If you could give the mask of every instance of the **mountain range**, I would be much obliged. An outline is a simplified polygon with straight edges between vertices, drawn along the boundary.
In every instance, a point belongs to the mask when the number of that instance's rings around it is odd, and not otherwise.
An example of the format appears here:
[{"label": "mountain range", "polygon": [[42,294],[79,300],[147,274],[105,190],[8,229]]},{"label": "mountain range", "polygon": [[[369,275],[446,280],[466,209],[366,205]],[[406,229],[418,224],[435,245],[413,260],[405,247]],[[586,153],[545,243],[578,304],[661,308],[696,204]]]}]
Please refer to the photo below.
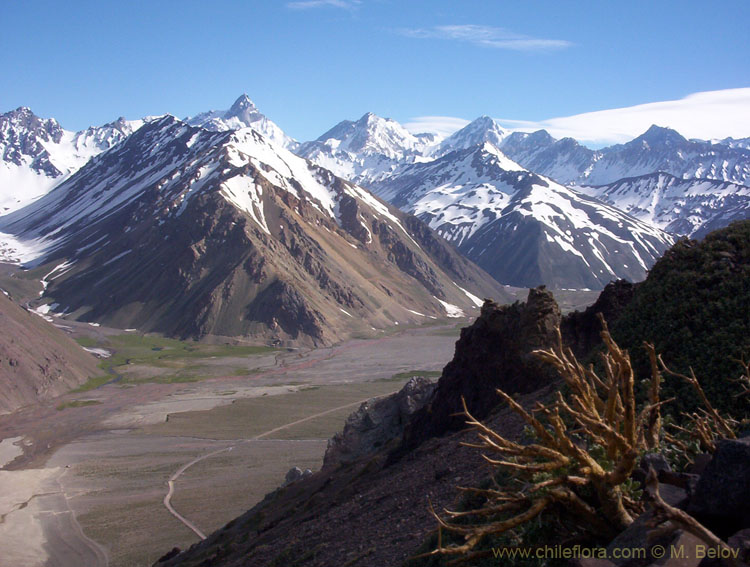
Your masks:
[{"label": "mountain range", "polygon": [[644,279],[648,268],[674,241],[669,235],[606,204],[527,170],[510,160],[489,141],[478,145],[453,151],[431,162],[413,164],[402,168],[400,174],[387,182],[377,184],[376,193],[421,218],[468,257],[498,280],[511,285],[527,287],[544,283],[556,288],[601,288],[613,279],[624,278],[636,281]]},{"label": "mountain range", "polygon": [[698,140],[688,140],[674,130],[653,125],[643,134],[629,142],[595,150],[584,147],[571,138],[556,140],[545,131],[540,131],[530,134],[515,132],[503,140],[501,148],[508,156],[531,170],[551,177],[564,184],[593,185],[609,184],[626,177],[633,177],[661,171],[685,179],[693,178],[726,181],[742,184],[750,184],[750,151],[746,146],[746,142],[729,140],[716,143]]},{"label": "mountain range", "polygon": [[263,336],[274,341],[296,340],[318,344],[333,342],[356,333],[370,334],[383,327],[469,313],[481,304],[480,296],[507,296],[501,285],[470,263],[416,219],[380,201],[368,192],[273,144],[252,128],[213,131],[194,127],[169,115],[147,122],[123,142],[91,159],[87,164],[33,204],[0,218],[0,230],[35,245],[35,256],[26,266],[48,265],[44,296],[54,312],[78,319],[184,337],[223,336]]},{"label": "mountain range", "polygon": [[[642,280],[648,267],[677,236],[699,236],[748,215],[750,163],[746,140],[687,140],[672,129],[655,126],[630,142],[594,151],[569,138],[557,140],[544,130],[531,133],[509,132],[484,115],[444,139],[417,138],[394,121],[368,114],[357,122],[343,122],[314,142],[300,145],[299,153],[347,178],[353,179],[400,207],[419,216],[504,284],[600,287],[615,277]],[[514,212],[509,199],[518,193],[515,203],[524,199],[524,186],[531,177],[524,172],[546,180],[556,193],[543,202],[587,203],[600,211],[602,204],[581,198],[581,193],[621,210],[592,216],[575,206],[577,218],[600,234],[624,227],[608,246],[584,236],[574,237],[572,210],[554,212],[559,225],[567,225],[562,231],[551,229],[549,219],[540,214],[523,215],[525,222],[537,236],[519,240],[517,222],[493,222]],[[558,250],[545,255],[543,249],[556,231],[567,257]],[[668,190],[653,191],[655,178],[673,178]],[[615,242],[626,242],[628,257],[617,256]],[[505,251],[489,246],[490,241],[507,243]],[[525,267],[536,263],[549,268],[540,270]],[[484,244],[473,243],[482,230]],[[560,190],[572,196],[562,200]],[[520,272],[514,264],[525,264]],[[582,281],[581,270],[589,272]],[[633,239],[625,234],[641,234]]]},{"label": "mountain range", "polygon": [[6,258],[57,269],[47,281],[44,299],[70,316],[186,336],[260,334],[278,340],[304,338],[325,343],[351,333],[424,318],[468,312],[483,295],[503,299],[502,285],[600,289],[612,279],[642,280],[653,263],[680,236],[698,236],[747,216],[750,209],[750,153],[747,140],[688,140],[672,130],[655,126],[630,142],[592,151],[569,137],[558,141],[546,132],[510,132],[485,115],[447,137],[412,133],[395,121],[367,113],[358,120],[341,122],[313,141],[299,143],[261,113],[245,94],[226,111],[209,111],[181,120],[169,115],[134,121],[123,120],[77,132],[66,131],[53,119],[40,119],[25,107],[0,115],[0,202],[0,249]]}]

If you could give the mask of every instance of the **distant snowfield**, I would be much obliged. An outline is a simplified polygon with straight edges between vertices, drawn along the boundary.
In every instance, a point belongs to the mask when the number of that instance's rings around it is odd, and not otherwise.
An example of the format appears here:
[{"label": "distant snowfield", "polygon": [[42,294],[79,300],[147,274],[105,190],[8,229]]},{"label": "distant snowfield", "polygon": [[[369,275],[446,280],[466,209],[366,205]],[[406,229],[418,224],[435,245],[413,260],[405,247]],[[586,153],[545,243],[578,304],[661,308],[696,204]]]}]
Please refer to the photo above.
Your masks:
[{"label": "distant snowfield", "polygon": [[0,163],[0,210],[0,216],[19,209],[33,202],[50,191],[62,178],[51,178],[43,174],[39,174],[26,166],[20,166],[10,163]]},{"label": "distant snowfield", "polygon": [[111,351],[101,348],[81,347],[86,351],[100,358],[108,358],[112,355]]},{"label": "distant snowfield", "polygon": [[483,306],[484,302],[478,297],[472,294],[471,293],[454,282],[454,285],[464,293],[476,306],[481,308]]}]

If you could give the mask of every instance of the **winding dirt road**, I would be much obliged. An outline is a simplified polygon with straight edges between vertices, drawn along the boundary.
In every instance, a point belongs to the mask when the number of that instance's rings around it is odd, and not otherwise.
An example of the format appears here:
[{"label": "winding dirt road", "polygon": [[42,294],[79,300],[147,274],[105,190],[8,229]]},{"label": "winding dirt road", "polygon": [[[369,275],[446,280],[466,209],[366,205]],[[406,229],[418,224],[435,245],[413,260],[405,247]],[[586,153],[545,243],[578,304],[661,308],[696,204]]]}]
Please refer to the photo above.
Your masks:
[{"label": "winding dirt road", "polygon": [[[191,467],[199,462],[225,452],[232,451],[238,444],[237,444],[207,453],[194,459],[183,465],[172,475],[168,481],[168,491],[163,500],[164,505],[169,512],[173,516],[196,534],[201,540],[205,540],[207,536],[191,521],[175,510],[171,503],[171,500],[175,492],[175,483],[179,477]],[[324,411],[283,425],[266,431],[246,440],[242,440],[240,443],[244,443],[255,441],[296,425],[351,407],[358,406],[371,398],[366,398],[361,400]]]}]

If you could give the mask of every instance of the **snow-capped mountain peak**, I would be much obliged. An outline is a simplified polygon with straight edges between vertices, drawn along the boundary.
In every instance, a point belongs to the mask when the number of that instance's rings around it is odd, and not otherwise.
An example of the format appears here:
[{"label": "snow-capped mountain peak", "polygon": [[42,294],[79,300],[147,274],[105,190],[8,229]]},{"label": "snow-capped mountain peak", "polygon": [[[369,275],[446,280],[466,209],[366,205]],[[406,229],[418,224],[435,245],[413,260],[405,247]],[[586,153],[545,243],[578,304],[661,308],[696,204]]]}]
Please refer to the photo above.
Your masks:
[{"label": "snow-capped mountain peak", "polygon": [[663,127],[652,125],[645,133],[639,136],[627,144],[631,146],[658,147],[673,147],[682,145],[688,143],[687,139],[671,128]]},{"label": "snow-capped mountain peak", "polygon": [[499,147],[503,139],[507,137],[510,133],[499,125],[493,118],[483,115],[474,120],[442,141],[432,154],[439,156],[458,149],[465,149],[485,142],[489,142]]},{"label": "snow-capped mountain peak", "polygon": [[297,142],[289,136],[277,125],[260,112],[248,95],[243,93],[232,105],[229,110],[210,110],[185,119],[188,124],[212,131],[223,131],[238,130],[244,128],[252,128],[261,134],[272,143],[293,151],[298,146]]},{"label": "snow-capped mountain peak", "polygon": [[27,107],[21,107],[0,116],[0,155],[4,162],[19,166],[27,164],[35,171],[53,177],[60,174],[48,161],[48,154],[45,144],[51,144],[60,143],[65,132],[54,118],[44,119],[37,116]]},{"label": "snow-capped mountain peak", "polygon": [[233,104],[227,113],[227,114],[238,117],[244,115],[251,116],[257,114],[259,111],[247,94],[243,93]]},{"label": "snow-capped mountain peak", "polygon": [[434,143],[435,137],[430,135],[414,135],[396,121],[368,112],[356,121],[346,120],[339,123],[315,140],[301,144],[296,152],[300,155],[334,172],[338,175],[358,184],[369,188],[379,181],[392,175],[399,166],[417,161],[430,161],[424,155],[430,145]]},{"label": "snow-capped mountain peak", "polygon": [[327,145],[332,149],[360,154],[377,155],[392,159],[402,159],[420,152],[427,144],[424,137],[413,135],[397,122],[391,119],[378,116],[368,111],[357,121],[342,121],[317,139],[316,141]]}]

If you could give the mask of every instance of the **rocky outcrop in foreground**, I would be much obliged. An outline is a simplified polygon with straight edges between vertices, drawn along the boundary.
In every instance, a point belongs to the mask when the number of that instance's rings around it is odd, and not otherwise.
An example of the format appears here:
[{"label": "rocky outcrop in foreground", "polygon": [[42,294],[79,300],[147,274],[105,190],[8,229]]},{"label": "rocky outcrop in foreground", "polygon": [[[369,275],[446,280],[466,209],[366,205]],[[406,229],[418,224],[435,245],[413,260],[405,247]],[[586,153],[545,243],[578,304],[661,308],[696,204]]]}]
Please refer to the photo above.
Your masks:
[{"label": "rocky outcrop in foreground", "polygon": [[750,436],[737,440],[724,440],[719,442],[712,460],[708,464],[698,483],[694,494],[686,508],[688,512],[710,528],[720,537],[731,537],[734,533],[750,528]]},{"label": "rocky outcrop in foreground", "polygon": [[436,385],[430,380],[420,376],[415,376],[410,379],[400,391],[383,398],[368,400],[349,416],[342,432],[337,434],[329,440],[324,459],[323,469],[329,469],[341,464],[351,463],[365,455],[374,453],[392,441],[400,438],[409,419],[415,412],[422,408],[434,391]]},{"label": "rocky outcrop in foreground", "polygon": [[415,415],[405,433],[404,449],[417,446],[427,438],[463,428],[466,420],[460,415],[463,397],[473,415],[482,420],[500,402],[495,390],[500,388],[511,394],[532,392],[553,383],[556,378],[556,372],[532,354],[533,350],[551,348],[557,341],[555,328],[560,324],[561,314],[551,292],[542,287],[529,290],[527,302],[501,306],[490,300],[485,301],[479,318],[469,327],[462,329],[453,360],[445,367],[437,388],[429,403]]},{"label": "rocky outcrop in foreground", "polygon": [[609,283],[602,291],[596,301],[583,311],[577,311],[570,313],[563,318],[561,324],[561,331],[564,343],[572,349],[576,357],[584,358],[595,348],[601,344],[601,333],[602,327],[597,315],[601,312],[610,327],[617,321],[633,298],[638,285],[624,280],[618,280]]}]

